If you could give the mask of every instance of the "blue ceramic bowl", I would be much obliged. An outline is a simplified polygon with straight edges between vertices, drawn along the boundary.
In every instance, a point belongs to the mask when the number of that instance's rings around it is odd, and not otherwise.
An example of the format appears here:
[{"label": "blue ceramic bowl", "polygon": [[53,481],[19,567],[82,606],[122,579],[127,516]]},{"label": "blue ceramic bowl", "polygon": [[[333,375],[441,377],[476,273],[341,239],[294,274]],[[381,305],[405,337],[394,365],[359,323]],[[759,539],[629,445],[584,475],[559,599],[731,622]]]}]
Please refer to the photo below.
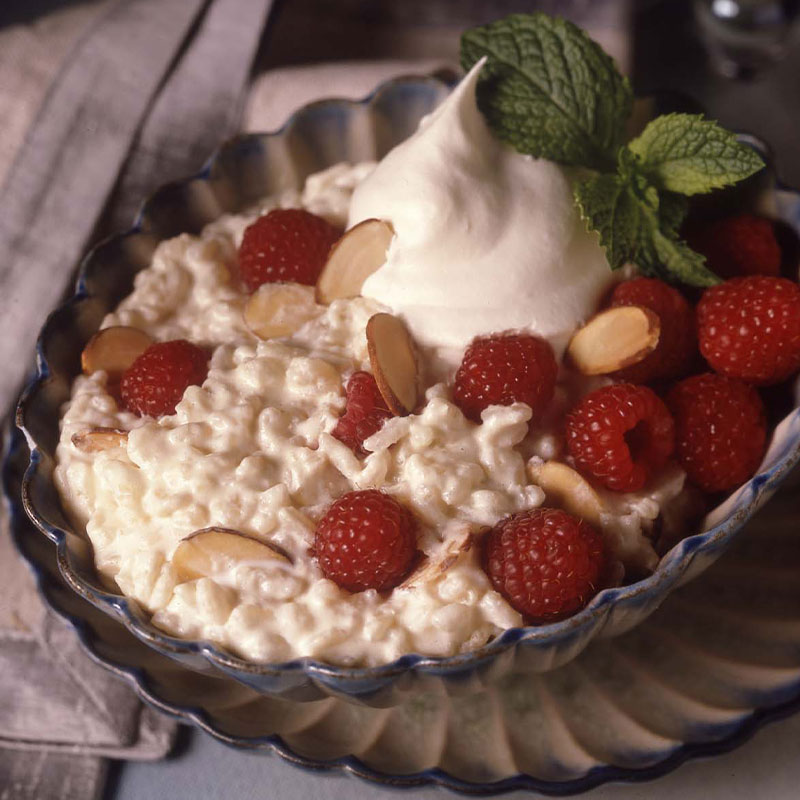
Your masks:
[{"label": "blue ceramic bowl", "polygon": [[[796,408],[779,424],[759,472],[708,518],[703,532],[686,538],[665,555],[653,576],[632,585],[602,591],[583,611],[564,621],[544,626],[509,629],[478,651],[447,658],[431,658],[409,653],[384,667],[344,668],[304,658],[274,665],[247,662],[208,642],[177,639],[155,628],[136,602],[106,589],[93,568],[91,546],[83,534],[73,530],[61,507],[53,482],[60,406],[68,399],[71,381],[80,371],[80,352],[107,312],[131,291],[134,274],[148,265],[157,242],[184,232],[197,233],[220,214],[240,212],[263,197],[301,184],[307,175],[335,163],[378,158],[413,132],[422,116],[432,110],[448,93],[447,85],[435,79],[397,79],[386,84],[363,102],[332,100],[315,103],[298,111],[281,130],[271,134],[239,136],[223,145],[200,174],[185,181],[167,185],[146,202],[133,229],[98,246],[83,263],[74,296],[49,316],[38,341],[36,377],[21,396],[16,422],[26,435],[32,454],[22,484],[23,504],[32,521],[54,543],[60,572],[73,591],[116,619],[139,639],[195,671],[230,676],[263,694],[295,701],[309,701],[332,695],[374,706],[393,706],[413,692],[443,689],[450,693],[469,693],[512,672],[543,672],[570,661],[596,637],[614,636],[633,628],[655,610],[673,589],[706,569],[728,546],[742,526],[770,496],[800,458],[800,409]],[[800,196],[775,186],[768,175],[750,189],[769,213],[800,231]]]},{"label": "blue ceramic bowl", "polygon": [[393,789],[435,785],[475,795],[494,795],[518,789],[559,796],[581,793],[607,781],[640,781],[656,778],[688,759],[718,755],[742,743],[763,723],[781,718],[800,709],[800,551],[796,546],[798,476],[741,533],[731,547],[700,579],[676,590],[644,624],[621,636],[594,642],[572,662],[547,673],[508,676],[482,691],[448,698],[434,692],[416,694],[392,709],[374,708],[329,698],[311,703],[293,703],[263,695],[231,679],[187,670],[134,637],[122,625],[68,588],[59,569],[56,548],[32,526],[20,503],[20,484],[30,457],[21,432],[4,438],[9,445],[3,471],[12,539],[33,570],[39,591],[50,608],[70,623],[90,657],[125,681],[142,700],[230,746],[250,752],[276,755],[308,770],[346,773]]}]

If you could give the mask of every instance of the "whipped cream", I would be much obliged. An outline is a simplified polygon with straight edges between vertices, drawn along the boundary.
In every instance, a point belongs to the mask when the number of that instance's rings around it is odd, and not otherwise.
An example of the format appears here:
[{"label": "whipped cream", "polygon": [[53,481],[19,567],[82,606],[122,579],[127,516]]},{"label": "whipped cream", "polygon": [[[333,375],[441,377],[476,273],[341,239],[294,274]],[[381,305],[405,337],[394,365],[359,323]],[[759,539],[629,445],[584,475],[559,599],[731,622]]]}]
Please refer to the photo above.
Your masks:
[{"label": "whipped cream", "polygon": [[557,164],[518,153],[494,138],[478,109],[475,92],[482,61],[476,65],[442,105],[426,118],[414,135],[391,151],[355,190],[349,212],[349,226],[373,216],[392,222],[396,235],[388,251],[386,263],[367,279],[361,293],[386,305],[405,320],[418,344],[437,349],[448,363],[458,363],[466,346],[477,335],[514,329],[527,330],[550,341],[559,359],[573,330],[597,309],[601,296],[612,281],[612,273],[595,234],[587,232],[576,211],[569,179]]}]

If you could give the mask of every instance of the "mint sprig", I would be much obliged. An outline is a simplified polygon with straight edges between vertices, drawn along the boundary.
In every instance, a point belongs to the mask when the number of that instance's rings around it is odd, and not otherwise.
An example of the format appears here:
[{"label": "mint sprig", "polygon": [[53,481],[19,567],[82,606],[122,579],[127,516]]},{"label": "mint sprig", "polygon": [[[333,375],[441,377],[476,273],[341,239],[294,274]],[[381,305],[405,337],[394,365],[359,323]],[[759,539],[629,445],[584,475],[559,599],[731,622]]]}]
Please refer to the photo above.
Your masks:
[{"label": "mint sprig", "polygon": [[633,192],[632,187],[625,179],[616,174],[598,174],[577,182],[574,186],[574,193],[581,215],[586,222],[588,229],[597,231],[600,237],[601,246],[605,249],[607,258],[612,269],[617,269],[629,261],[635,261],[641,247],[641,231],[645,223],[642,217],[640,204]]},{"label": "mint sprig", "polygon": [[764,165],[754,150],[739,143],[733,133],[724,129],[714,122],[697,115],[673,113],[657,117],[648,124],[640,136],[629,143],[628,148],[637,158],[643,172],[658,188],[689,195],[703,193],[735,183],[752,174]]},{"label": "mint sprig", "polygon": [[621,148],[617,173],[596,174],[575,182],[573,188],[576,203],[588,229],[597,232],[612,270],[617,269],[630,262],[635,263],[643,274],[669,280],[677,280],[694,286],[707,287],[719,282],[719,278],[705,267],[703,256],[695,252],[679,238],[678,231],[686,215],[688,203],[683,195],[668,191],[659,191],[638,168],[636,159],[629,149]]},{"label": "mint sprig", "polygon": [[479,106],[496,134],[521,152],[567,164],[603,169],[613,164],[632,105],[632,92],[628,80],[617,71],[611,58],[573,23],[540,13],[511,15],[492,24],[465,31],[461,41],[461,64],[467,71],[484,55],[488,60],[482,72],[478,95]]},{"label": "mint sprig", "polygon": [[735,135],[700,115],[670,114],[653,119],[636,139],[623,145],[624,126],[632,108],[632,94],[628,80],[618,73],[611,58],[579,28],[567,21],[538,12],[530,15],[516,15],[464,32],[461,43],[461,65],[468,70],[483,56],[487,58],[477,89],[478,104],[494,134],[523,153],[594,172],[574,181],[575,200],[588,228],[597,232],[613,270],[633,261],[642,273],[697,286],[711,286],[720,279],[706,267],[704,257],[691,249],[678,234],[688,209],[686,197],[730,185],[754,174],[765,165],[756,152],[737,141]]}]

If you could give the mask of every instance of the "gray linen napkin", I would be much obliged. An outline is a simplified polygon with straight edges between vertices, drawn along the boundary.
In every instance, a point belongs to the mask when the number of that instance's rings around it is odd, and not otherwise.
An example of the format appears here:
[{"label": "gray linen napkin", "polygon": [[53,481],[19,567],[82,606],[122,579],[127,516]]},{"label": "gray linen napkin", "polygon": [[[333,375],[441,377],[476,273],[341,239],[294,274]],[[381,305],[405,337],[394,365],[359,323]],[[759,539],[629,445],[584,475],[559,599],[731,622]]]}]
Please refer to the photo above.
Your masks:
[{"label": "gray linen napkin", "polygon": [[0,391],[0,408],[5,409],[12,403],[29,364],[19,353],[29,354],[45,316],[64,293],[133,142],[139,123],[203,6],[203,0],[138,0],[114,3],[76,47],[53,84],[9,174],[0,198],[0,286],[4,294],[0,322],[0,362],[5,372]]},{"label": "gray linen napkin", "polygon": [[[102,215],[115,227],[127,228],[142,197],[163,182],[198,169],[219,141],[236,128],[248,75],[272,2],[261,0],[136,0],[107,3],[75,46],[49,90],[9,173],[0,197],[0,358],[4,371],[0,400],[5,410],[15,396],[31,359],[34,338],[48,310],[55,305],[73,279],[74,267],[92,239]],[[0,525],[0,800],[83,800],[99,795],[106,774],[103,756],[131,759],[158,758],[170,750],[175,724],[142,705],[128,687],[110,673],[90,661],[64,622],[42,609],[31,580],[10,545],[6,510],[1,512]]]}]

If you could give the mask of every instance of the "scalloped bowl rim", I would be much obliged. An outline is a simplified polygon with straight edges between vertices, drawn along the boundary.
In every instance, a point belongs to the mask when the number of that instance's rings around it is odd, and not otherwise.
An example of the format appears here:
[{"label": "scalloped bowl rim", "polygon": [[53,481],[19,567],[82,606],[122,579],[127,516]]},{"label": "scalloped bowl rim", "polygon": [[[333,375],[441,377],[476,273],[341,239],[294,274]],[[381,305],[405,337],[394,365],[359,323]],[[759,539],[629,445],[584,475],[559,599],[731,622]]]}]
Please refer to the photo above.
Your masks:
[{"label": "scalloped bowl rim", "polygon": [[[452,656],[438,657],[407,653],[384,665],[359,667],[333,665],[307,656],[280,662],[263,663],[244,660],[208,641],[173,637],[141,619],[131,605],[138,606],[135,600],[89,585],[72,567],[67,550],[67,531],[48,522],[32,503],[30,488],[42,459],[41,449],[24,423],[28,401],[52,374],[45,355],[45,345],[55,316],[66,308],[92,297],[86,286],[86,270],[96,252],[112,243],[147,231],[142,227],[148,210],[159,195],[171,188],[198,180],[208,181],[216,163],[225,152],[243,141],[282,136],[307,110],[331,105],[366,106],[392,86],[403,83],[432,84],[449,88],[451,84],[434,77],[401,76],[384,82],[362,99],[333,98],[321,99],[297,109],[282,126],[271,132],[238,134],[225,140],[213,153],[200,171],[188,177],[162,185],[143,202],[130,229],[99,242],[82,260],[74,293],[49,314],[36,343],[36,373],[20,395],[15,419],[30,447],[30,461],[22,480],[22,498],[25,511],[38,528],[56,545],[58,567],[67,584],[89,602],[122,622],[138,638],[166,653],[201,655],[224,671],[263,675],[301,672],[326,684],[333,678],[345,683],[382,679],[411,670],[432,675],[453,674],[478,667],[518,644],[547,645],[587,632],[603,613],[638,599],[665,598],[687,571],[696,554],[720,554],[743,525],[749,520],[800,460],[800,406],[796,408],[778,424],[799,427],[792,444],[776,463],[754,476],[724,502],[732,505],[725,518],[705,531],[684,538],[662,557],[654,573],[634,584],[601,590],[584,609],[567,619],[544,625],[509,628],[481,648]],[[777,182],[774,191],[797,192]],[[737,507],[736,502],[748,496],[750,501]],[[749,136],[749,140],[763,144],[758,137]]]}]

